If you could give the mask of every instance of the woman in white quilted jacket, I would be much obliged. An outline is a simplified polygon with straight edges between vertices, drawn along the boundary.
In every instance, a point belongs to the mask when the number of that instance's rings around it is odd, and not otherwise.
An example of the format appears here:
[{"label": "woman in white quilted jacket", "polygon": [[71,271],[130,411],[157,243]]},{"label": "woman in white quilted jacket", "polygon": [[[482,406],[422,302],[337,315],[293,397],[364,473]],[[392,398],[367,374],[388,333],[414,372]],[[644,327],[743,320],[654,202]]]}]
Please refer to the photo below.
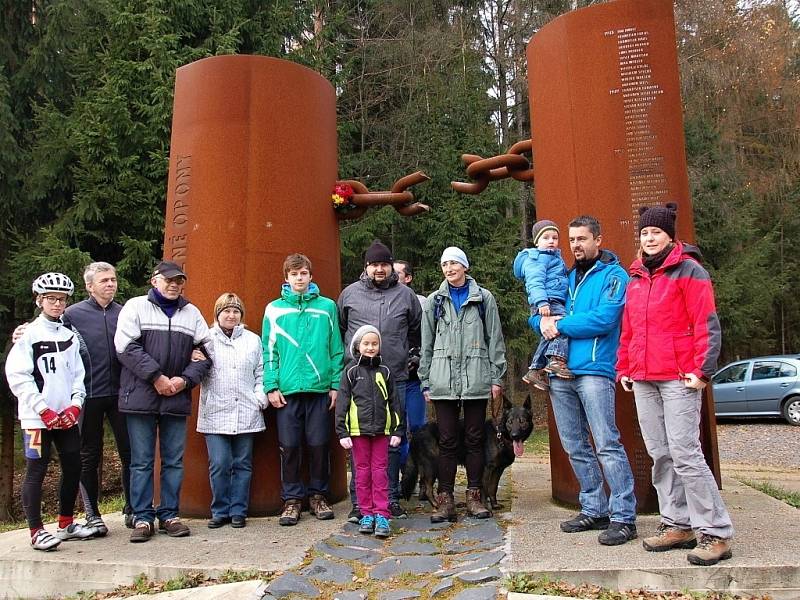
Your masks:
[{"label": "woman in white quilted jacket", "polygon": [[218,528],[227,524],[237,528],[245,527],[252,470],[252,454],[255,434],[265,429],[263,411],[267,403],[262,381],[263,361],[260,337],[245,328],[242,322],[245,312],[243,302],[236,294],[227,292],[221,295],[214,304],[215,322],[211,328],[211,344],[209,349],[213,363],[212,369],[202,384],[197,425],[197,431],[205,435],[209,458],[209,473],[212,492],[211,518],[208,522],[208,528]]}]

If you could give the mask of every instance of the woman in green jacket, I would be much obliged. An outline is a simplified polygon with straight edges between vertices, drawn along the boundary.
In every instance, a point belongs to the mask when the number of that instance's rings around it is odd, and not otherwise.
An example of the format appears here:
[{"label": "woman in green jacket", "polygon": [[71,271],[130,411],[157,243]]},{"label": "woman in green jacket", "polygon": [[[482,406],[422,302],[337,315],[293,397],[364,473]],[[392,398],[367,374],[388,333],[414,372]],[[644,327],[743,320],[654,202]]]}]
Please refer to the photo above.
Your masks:
[{"label": "woman in green jacket", "polygon": [[486,519],[491,513],[481,502],[481,484],[484,466],[484,426],[487,402],[490,396],[496,399],[502,397],[502,381],[506,371],[505,345],[496,302],[492,294],[480,286],[467,273],[469,262],[464,252],[456,247],[447,247],[439,261],[445,278],[437,291],[428,297],[423,314],[421,359],[418,371],[426,400],[434,403],[439,432],[439,443],[437,508],[431,517],[431,522],[456,521],[453,493],[458,458],[459,418],[462,404],[464,411],[464,439],[467,476],[466,506],[469,516]]}]

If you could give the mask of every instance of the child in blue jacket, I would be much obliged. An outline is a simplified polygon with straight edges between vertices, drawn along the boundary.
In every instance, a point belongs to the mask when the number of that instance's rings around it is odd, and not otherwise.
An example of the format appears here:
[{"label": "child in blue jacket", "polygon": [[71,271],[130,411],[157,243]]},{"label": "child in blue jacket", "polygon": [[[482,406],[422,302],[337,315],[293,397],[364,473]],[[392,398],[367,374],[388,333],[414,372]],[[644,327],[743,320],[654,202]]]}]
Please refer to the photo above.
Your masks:
[{"label": "child in blue jacket", "polygon": [[[549,316],[557,316],[564,315],[567,292],[567,270],[558,247],[559,239],[559,231],[557,226],[552,220],[540,220],[532,227],[532,241],[535,247],[521,250],[515,259],[513,267],[514,275],[524,282],[532,315]],[[548,372],[560,378],[570,379],[574,377],[566,363],[568,355],[568,342],[566,337],[560,336],[550,341],[542,337],[536,350],[527,374],[523,377],[523,381],[545,391],[549,388]]]}]

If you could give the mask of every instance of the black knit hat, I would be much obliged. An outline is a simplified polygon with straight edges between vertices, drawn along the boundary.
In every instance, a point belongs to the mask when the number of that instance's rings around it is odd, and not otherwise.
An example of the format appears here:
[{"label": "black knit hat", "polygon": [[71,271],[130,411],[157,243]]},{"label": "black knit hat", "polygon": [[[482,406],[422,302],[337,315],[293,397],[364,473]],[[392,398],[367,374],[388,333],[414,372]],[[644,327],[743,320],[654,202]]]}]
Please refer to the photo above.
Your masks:
[{"label": "black knit hat", "polygon": [[640,207],[639,210],[640,215],[638,229],[639,233],[644,227],[656,227],[668,234],[671,239],[675,240],[675,228],[677,204],[670,202],[663,206],[659,205]]},{"label": "black knit hat", "polygon": [[392,264],[394,260],[388,247],[386,246],[378,240],[374,240],[365,253],[365,264],[378,263],[387,263]]}]

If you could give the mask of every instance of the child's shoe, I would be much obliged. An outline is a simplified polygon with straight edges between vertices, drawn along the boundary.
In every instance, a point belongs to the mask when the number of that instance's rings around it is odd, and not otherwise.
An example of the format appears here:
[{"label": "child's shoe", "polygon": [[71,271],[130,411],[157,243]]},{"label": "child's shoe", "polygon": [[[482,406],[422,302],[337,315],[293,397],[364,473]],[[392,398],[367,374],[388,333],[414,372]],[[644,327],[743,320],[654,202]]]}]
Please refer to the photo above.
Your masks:
[{"label": "child's shoe", "polygon": [[375,515],[375,526],[374,533],[376,537],[383,538],[389,537],[391,533],[389,521],[387,518],[381,515]]},{"label": "child's shoe", "polygon": [[565,359],[553,356],[555,357],[551,357],[547,365],[544,369],[547,372],[555,375],[556,377],[564,379],[575,379],[574,375],[567,366]]},{"label": "child's shoe", "polygon": [[370,515],[363,515],[359,523],[359,527],[358,532],[365,534],[372,534],[374,530],[375,522],[374,517]]},{"label": "child's shoe", "polygon": [[61,542],[61,540],[55,537],[43,528],[37,530],[31,539],[31,544],[34,549],[44,551],[55,551]]},{"label": "child's shoe", "polygon": [[63,541],[78,540],[84,540],[89,539],[95,536],[97,532],[95,528],[91,527],[87,527],[78,523],[74,522],[63,528],[57,528],[55,536]]},{"label": "child's shoe", "polygon": [[525,376],[530,380],[529,384],[534,386],[535,388],[546,392],[550,390],[550,385],[548,373],[544,369],[536,371],[532,370]]},{"label": "child's shoe", "polygon": [[535,383],[537,375],[537,371],[530,367],[527,372],[522,378],[523,382],[528,385],[532,385]]}]

